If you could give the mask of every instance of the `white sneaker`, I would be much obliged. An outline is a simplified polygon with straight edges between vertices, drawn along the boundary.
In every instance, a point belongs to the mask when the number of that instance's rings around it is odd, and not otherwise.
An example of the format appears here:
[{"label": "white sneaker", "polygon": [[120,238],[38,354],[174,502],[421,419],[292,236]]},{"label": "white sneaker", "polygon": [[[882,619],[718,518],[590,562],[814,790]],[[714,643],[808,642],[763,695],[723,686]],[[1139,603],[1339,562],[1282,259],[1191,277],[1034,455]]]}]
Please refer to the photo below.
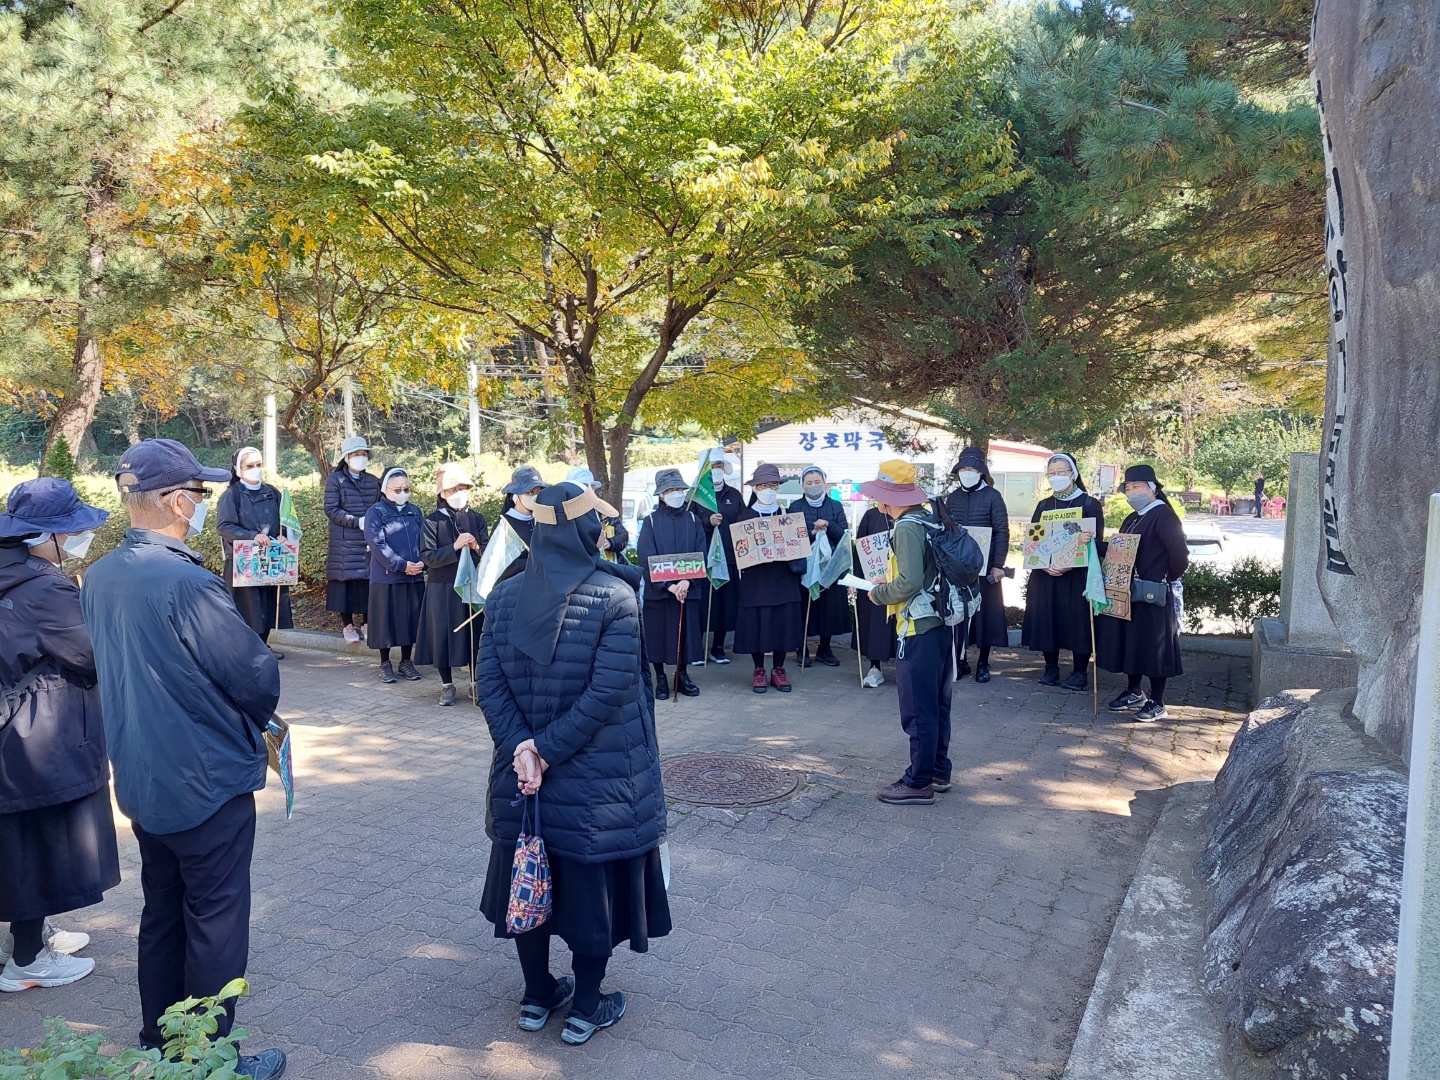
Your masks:
[{"label": "white sneaker", "polygon": [[40,952],[33,963],[22,967],[15,964],[13,958],[7,962],[0,976],[0,992],[17,992],[34,988],[45,988],[63,986],[79,981],[89,975],[94,969],[93,959],[68,956],[55,952],[47,947]]},{"label": "white sneaker", "polygon": [[[91,937],[86,933],[57,930],[46,918],[42,935],[44,943],[54,952],[69,955],[87,948]],[[8,964],[13,954],[14,944],[14,933],[7,932],[0,940],[0,969]]]},{"label": "white sneaker", "polygon": [[53,952],[68,955],[81,951],[89,945],[91,939],[88,934],[81,932],[73,932],[56,929],[47,918],[42,933],[44,942]]},{"label": "white sneaker", "polygon": [[876,688],[882,685],[885,681],[884,675],[878,666],[872,666],[862,681],[863,686],[869,688]]},{"label": "white sneaker", "polygon": [[345,641],[350,644],[360,643],[361,637],[359,632],[353,624],[348,624],[344,627],[343,636]]}]

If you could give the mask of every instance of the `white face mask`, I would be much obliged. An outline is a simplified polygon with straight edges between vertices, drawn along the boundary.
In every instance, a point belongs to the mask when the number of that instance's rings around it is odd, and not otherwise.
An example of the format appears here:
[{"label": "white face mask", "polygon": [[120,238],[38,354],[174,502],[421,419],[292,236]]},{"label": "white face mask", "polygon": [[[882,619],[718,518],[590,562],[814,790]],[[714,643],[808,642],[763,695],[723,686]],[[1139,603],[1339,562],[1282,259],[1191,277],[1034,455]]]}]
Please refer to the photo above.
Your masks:
[{"label": "white face mask", "polygon": [[187,523],[186,539],[191,538],[201,533],[208,514],[208,503],[202,500],[196,502],[189,494],[183,494],[184,498],[192,502],[193,509],[191,515],[185,519]]},{"label": "white face mask", "polygon": [[958,476],[959,481],[962,486],[967,489],[971,489],[975,487],[980,483],[981,475],[978,471],[967,469],[959,471]]},{"label": "white face mask", "polygon": [[81,559],[86,556],[96,534],[91,530],[68,536],[61,544],[61,548],[65,556],[72,559]]},{"label": "white face mask", "polygon": [[397,506],[403,506],[408,503],[410,496],[409,492],[401,491],[402,492],[387,493],[387,498]]},{"label": "white face mask", "polygon": [[673,490],[665,493],[662,497],[666,505],[672,508],[678,509],[684,505],[686,492],[680,490]]},{"label": "white face mask", "polygon": [[347,459],[347,464],[351,471],[357,473],[363,472],[368,466],[368,456],[363,454],[358,454],[352,456]]},{"label": "white face mask", "polygon": [[771,488],[766,488],[756,490],[756,498],[759,503],[766,506],[774,505],[778,498],[778,490]]},{"label": "white face mask", "polygon": [[1073,483],[1072,478],[1067,474],[1063,475],[1049,475],[1047,478],[1050,488],[1056,492],[1063,492],[1069,490]]},{"label": "white face mask", "polygon": [[243,482],[252,485],[256,485],[260,484],[263,475],[263,471],[262,467],[256,466],[242,470],[240,476]]},{"label": "white face mask", "polygon": [[469,491],[459,491],[445,496],[445,500],[450,507],[455,510],[464,510],[468,505],[469,495]]},{"label": "white face mask", "polygon": [[514,508],[527,518],[533,516],[534,496],[527,493],[523,493],[514,496]]},{"label": "white face mask", "polygon": [[37,537],[25,540],[24,543],[27,547],[34,548],[50,542],[53,534],[49,533],[44,533]]}]

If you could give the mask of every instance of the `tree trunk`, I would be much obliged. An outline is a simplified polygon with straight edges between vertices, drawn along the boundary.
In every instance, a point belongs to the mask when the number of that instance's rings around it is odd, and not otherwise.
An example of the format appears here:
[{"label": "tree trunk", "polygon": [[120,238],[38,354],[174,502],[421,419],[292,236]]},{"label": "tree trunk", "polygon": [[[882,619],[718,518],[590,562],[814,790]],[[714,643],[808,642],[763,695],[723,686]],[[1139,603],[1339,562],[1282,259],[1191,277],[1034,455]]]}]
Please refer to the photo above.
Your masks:
[{"label": "tree trunk", "polygon": [[59,437],[64,437],[73,454],[78,455],[99,403],[103,387],[103,364],[99,342],[93,333],[91,309],[102,290],[108,255],[98,231],[100,219],[113,203],[114,189],[108,177],[108,166],[102,165],[86,201],[85,218],[88,225],[87,278],[81,287],[72,364],[73,389],[63,397],[49,430],[41,460],[41,473],[44,474],[49,453]]}]

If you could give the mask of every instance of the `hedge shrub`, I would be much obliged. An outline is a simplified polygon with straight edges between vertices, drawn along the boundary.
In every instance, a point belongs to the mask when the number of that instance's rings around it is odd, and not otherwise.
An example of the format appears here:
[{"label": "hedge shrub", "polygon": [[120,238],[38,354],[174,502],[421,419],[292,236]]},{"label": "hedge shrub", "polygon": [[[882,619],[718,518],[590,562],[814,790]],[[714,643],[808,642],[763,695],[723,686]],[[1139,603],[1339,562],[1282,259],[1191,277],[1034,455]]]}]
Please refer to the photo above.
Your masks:
[{"label": "hedge shrub", "polygon": [[1250,634],[1255,619],[1278,616],[1280,609],[1281,569],[1279,565],[1253,556],[1245,556],[1226,569],[1203,562],[1193,562],[1183,577],[1186,632],[1197,633],[1208,623],[1220,623],[1223,633]]}]

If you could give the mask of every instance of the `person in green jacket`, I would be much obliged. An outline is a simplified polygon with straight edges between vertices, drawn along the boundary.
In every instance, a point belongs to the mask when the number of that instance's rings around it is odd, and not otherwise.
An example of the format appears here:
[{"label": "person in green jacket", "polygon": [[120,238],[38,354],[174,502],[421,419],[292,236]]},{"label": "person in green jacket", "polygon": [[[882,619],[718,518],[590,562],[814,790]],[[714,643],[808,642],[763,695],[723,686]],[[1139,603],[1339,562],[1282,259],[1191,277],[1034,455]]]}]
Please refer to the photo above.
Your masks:
[{"label": "person in green jacket", "polygon": [[951,790],[952,763],[947,755],[951,734],[952,664],[951,631],[935,612],[931,590],[939,575],[927,543],[924,508],[929,496],[915,483],[915,466],[898,458],[880,464],[877,479],[861,485],[860,490],[894,521],[889,571],[870,593],[871,600],[896,618],[897,640],[896,676],[902,727],[910,740],[910,766],[901,779],[877,792],[880,801],[898,805],[927,805],[935,802],[935,793]]}]

